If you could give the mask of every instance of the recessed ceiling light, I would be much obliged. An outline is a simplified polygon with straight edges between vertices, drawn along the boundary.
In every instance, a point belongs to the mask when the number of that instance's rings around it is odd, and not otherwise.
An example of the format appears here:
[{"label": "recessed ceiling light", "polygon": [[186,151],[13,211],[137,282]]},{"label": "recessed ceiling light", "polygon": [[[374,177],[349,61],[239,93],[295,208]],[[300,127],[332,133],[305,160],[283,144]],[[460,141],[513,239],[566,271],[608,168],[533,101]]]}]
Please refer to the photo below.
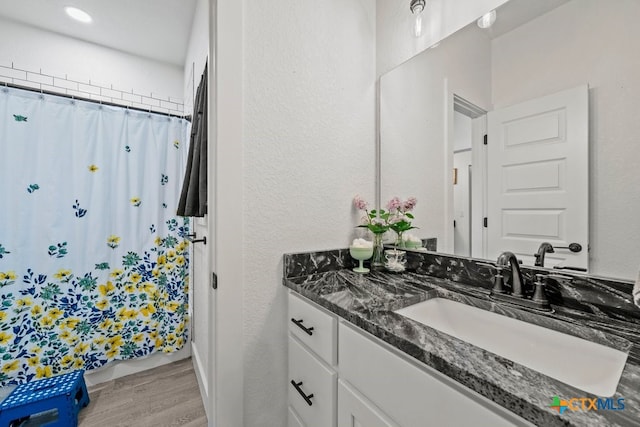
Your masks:
[{"label": "recessed ceiling light", "polygon": [[74,7],[68,6],[66,7],[65,8],[65,12],[72,18],[80,22],[87,23],[93,22],[92,21],[92,19],[90,15],[86,12],[80,9]]}]

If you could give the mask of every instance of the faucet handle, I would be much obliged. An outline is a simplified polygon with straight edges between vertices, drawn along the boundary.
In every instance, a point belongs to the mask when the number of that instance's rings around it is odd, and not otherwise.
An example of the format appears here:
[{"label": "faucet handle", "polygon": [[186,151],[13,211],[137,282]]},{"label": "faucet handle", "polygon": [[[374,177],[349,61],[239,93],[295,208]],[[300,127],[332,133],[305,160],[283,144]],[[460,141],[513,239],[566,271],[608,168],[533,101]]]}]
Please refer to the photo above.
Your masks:
[{"label": "faucet handle", "polygon": [[476,265],[483,267],[486,267],[490,269],[494,269],[496,272],[494,278],[494,282],[493,287],[490,294],[502,294],[507,292],[504,288],[504,277],[502,273],[505,266],[497,265],[492,263],[484,262],[476,262]]},{"label": "faucet handle", "polygon": [[547,297],[545,291],[546,286],[549,275],[537,273],[535,276],[534,288],[534,293],[532,297],[532,301],[537,303],[545,307],[549,305],[549,302]]}]

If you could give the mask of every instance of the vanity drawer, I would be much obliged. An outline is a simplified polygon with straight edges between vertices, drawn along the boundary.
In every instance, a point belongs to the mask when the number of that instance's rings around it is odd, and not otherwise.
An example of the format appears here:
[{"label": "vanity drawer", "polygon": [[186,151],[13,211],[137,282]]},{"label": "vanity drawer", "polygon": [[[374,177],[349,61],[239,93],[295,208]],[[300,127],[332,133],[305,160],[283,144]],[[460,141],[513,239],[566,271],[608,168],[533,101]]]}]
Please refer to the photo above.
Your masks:
[{"label": "vanity drawer", "polygon": [[337,365],[337,322],[336,317],[315,306],[290,292],[288,304],[288,317],[289,331],[327,363],[333,366]]},{"label": "vanity drawer", "polygon": [[323,363],[303,346],[297,339],[289,334],[289,355],[288,402],[305,426],[310,427],[330,427],[335,426],[336,418],[337,373]]}]

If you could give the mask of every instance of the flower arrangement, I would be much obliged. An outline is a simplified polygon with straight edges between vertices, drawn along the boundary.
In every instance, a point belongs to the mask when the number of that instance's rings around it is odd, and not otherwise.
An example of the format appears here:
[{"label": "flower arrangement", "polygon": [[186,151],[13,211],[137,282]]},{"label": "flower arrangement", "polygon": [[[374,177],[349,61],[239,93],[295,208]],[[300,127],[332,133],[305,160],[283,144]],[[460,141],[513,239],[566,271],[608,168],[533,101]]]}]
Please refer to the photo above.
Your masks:
[{"label": "flower arrangement", "polygon": [[353,198],[353,205],[358,209],[364,211],[366,215],[362,218],[362,224],[357,227],[365,227],[375,234],[381,234],[390,229],[400,234],[406,231],[417,228],[410,224],[414,218],[411,212],[416,205],[418,201],[415,197],[410,197],[403,202],[399,197],[395,197],[388,201],[386,206],[387,210],[381,209],[379,211],[375,209],[369,210],[369,204],[361,197],[357,195]]},{"label": "flower arrangement", "polygon": [[[377,235],[382,234],[389,230],[390,227],[388,223],[388,215],[385,217],[378,215],[378,211],[374,209],[370,211],[368,209],[368,203],[358,195],[356,195],[353,201],[356,208],[365,212],[365,216],[362,217],[362,223],[358,227],[368,228],[373,234]],[[385,214],[384,210],[380,210],[381,214]]]},{"label": "flower arrangement", "polygon": [[417,199],[414,197],[409,197],[406,201],[402,201],[397,197],[393,197],[386,205],[388,211],[386,214],[388,215],[387,219],[390,228],[396,232],[398,236],[397,244],[402,244],[402,234],[406,231],[417,228],[410,223],[415,218],[411,212],[417,204]]},{"label": "flower arrangement", "polygon": [[384,233],[390,229],[397,233],[398,239],[396,245],[402,245],[402,234],[406,231],[416,228],[411,222],[415,218],[411,212],[415,207],[418,200],[414,197],[410,197],[404,201],[397,197],[393,197],[386,205],[386,210],[382,209],[378,210],[369,210],[367,202],[358,195],[354,196],[354,205],[357,209],[365,211],[365,215],[362,219],[362,224],[357,227],[367,228],[376,236]]}]

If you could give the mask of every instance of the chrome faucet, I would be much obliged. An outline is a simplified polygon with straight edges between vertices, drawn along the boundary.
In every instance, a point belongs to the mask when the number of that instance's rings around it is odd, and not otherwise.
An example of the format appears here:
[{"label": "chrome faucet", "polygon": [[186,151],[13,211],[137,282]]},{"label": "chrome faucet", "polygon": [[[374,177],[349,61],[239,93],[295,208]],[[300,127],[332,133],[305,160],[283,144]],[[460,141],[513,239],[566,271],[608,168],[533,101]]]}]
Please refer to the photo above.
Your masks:
[{"label": "chrome faucet", "polygon": [[545,254],[548,253],[555,253],[554,248],[551,244],[547,242],[542,242],[544,243],[541,243],[536,254],[535,255],[536,260],[534,264],[534,265],[540,267],[544,267]]},{"label": "chrome faucet", "polygon": [[523,290],[523,281],[521,272],[519,267],[519,263],[517,257],[512,252],[508,252],[501,253],[497,260],[497,265],[500,266],[510,267],[511,271],[512,281],[512,296],[517,297],[524,297]]}]

